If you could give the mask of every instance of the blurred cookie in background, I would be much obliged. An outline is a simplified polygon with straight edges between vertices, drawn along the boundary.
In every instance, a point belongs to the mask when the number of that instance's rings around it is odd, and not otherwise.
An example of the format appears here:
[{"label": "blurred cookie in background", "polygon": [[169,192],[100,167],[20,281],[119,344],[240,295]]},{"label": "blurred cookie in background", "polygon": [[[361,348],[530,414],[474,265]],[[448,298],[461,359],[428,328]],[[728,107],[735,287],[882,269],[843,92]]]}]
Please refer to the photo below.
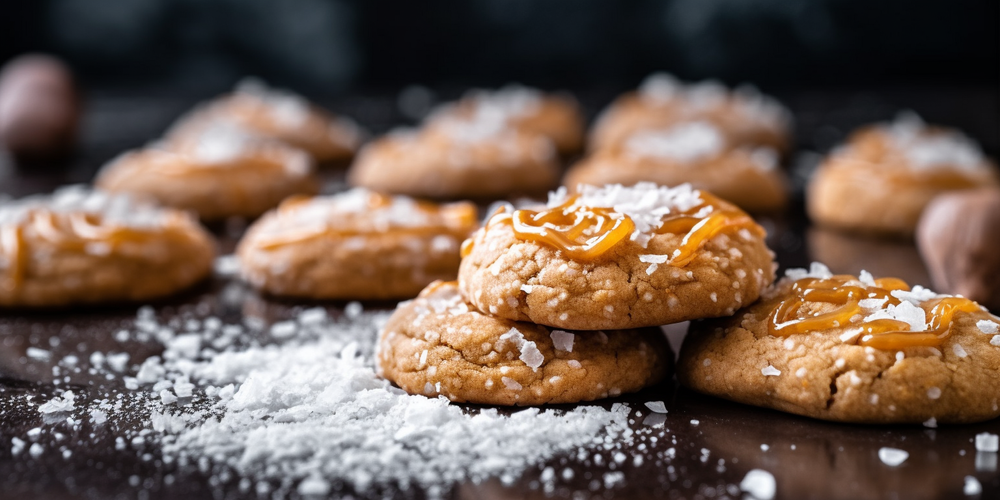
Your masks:
[{"label": "blurred cookie in background", "polygon": [[862,235],[848,233],[828,228],[812,226],[806,230],[806,242],[809,258],[814,261],[825,262],[834,273],[858,275],[863,269],[877,275],[898,277],[909,283],[927,287],[933,284],[929,273],[919,253],[912,243],[904,241],[866,238]]},{"label": "blurred cookie in background", "polygon": [[690,183],[696,188],[706,190],[748,211],[757,213],[778,211],[786,205],[788,196],[786,174],[778,167],[778,153],[770,147],[732,146],[719,128],[706,121],[694,121],[661,128],[644,129],[635,132],[620,144],[598,150],[571,168],[564,177],[564,186],[573,191],[578,184],[602,185],[607,184],[633,185],[643,180],[669,186]]},{"label": "blurred cookie in background", "polygon": [[807,187],[807,210],[810,217],[819,224],[856,232],[909,238],[913,235],[922,212],[933,198],[947,192],[1000,185],[1000,179],[995,164],[984,155],[977,143],[957,130],[927,125],[915,113],[902,113],[892,122],[865,127],[853,134],[845,145],[833,151],[815,172]]}]

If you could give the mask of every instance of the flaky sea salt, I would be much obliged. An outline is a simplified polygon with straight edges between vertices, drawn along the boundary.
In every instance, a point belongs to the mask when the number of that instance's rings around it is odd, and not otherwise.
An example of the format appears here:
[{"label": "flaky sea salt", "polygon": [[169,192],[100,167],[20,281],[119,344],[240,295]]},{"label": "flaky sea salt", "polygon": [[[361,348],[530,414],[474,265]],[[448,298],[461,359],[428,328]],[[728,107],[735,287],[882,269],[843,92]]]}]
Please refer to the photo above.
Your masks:
[{"label": "flaky sea salt", "polygon": [[550,337],[556,350],[567,352],[572,352],[575,338],[575,334],[561,330],[554,330],[550,333]]},{"label": "flaky sea salt", "polygon": [[762,375],[767,376],[777,376],[781,375],[781,371],[777,369],[771,365],[769,365],[761,370]]},{"label": "flaky sea salt", "polygon": [[769,500],[775,497],[776,491],[776,481],[774,477],[770,472],[760,469],[752,469],[746,475],[740,483],[739,488],[753,499],[760,500]]},{"label": "flaky sea salt", "polygon": [[997,334],[1000,327],[996,322],[989,320],[979,320],[976,324],[977,328],[984,334]]},{"label": "flaky sea salt", "polygon": [[963,494],[967,496],[979,496],[982,492],[982,486],[980,482],[976,477],[972,476],[965,476],[964,481],[963,490]]},{"label": "flaky sea salt", "polygon": [[683,123],[670,128],[660,129],[640,130],[629,137],[624,144],[624,150],[626,154],[643,158],[657,158],[673,160],[683,163],[691,163],[716,156],[723,152],[725,147],[725,139],[716,126],[704,121],[696,121]]},{"label": "flaky sea salt", "polygon": [[651,401],[644,403],[647,408],[649,408],[652,412],[660,414],[666,414],[667,410],[665,405],[663,401]]},{"label": "flaky sea salt", "polygon": [[978,452],[989,452],[996,453],[1000,448],[1000,435],[999,435],[986,432],[975,435],[975,446]]},{"label": "flaky sea salt", "polygon": [[887,447],[881,447],[878,452],[878,456],[881,461],[888,466],[895,467],[900,465],[908,459],[909,453],[903,450]]},{"label": "flaky sea salt", "polygon": [[75,396],[72,391],[65,391],[61,397],[56,397],[38,407],[39,412],[45,414],[72,411],[75,406],[74,402]]}]

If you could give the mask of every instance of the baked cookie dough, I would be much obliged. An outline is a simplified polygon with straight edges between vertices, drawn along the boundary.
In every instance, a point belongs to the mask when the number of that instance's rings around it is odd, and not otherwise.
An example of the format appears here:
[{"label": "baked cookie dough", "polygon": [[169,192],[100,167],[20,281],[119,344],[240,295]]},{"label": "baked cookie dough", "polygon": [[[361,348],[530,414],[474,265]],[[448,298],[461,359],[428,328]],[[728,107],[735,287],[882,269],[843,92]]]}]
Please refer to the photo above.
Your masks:
[{"label": "baked cookie dough", "polygon": [[743,85],[731,90],[715,81],[686,84],[666,73],[656,73],[646,78],[637,90],[619,97],[599,116],[590,133],[589,149],[596,150],[619,145],[639,130],[663,128],[691,121],[707,121],[719,128],[731,145],[765,146],[781,152],[788,149],[791,114],[774,99],[764,95],[751,85]]},{"label": "baked cookie dough", "polygon": [[575,330],[625,329],[673,323],[692,319],[728,315],[757,299],[761,290],[774,281],[773,254],[764,243],[764,230],[739,208],[686,184],[671,188],[641,182],[632,187],[609,185],[602,187],[584,185],[571,197],[564,188],[551,194],[547,205],[536,210],[505,211],[496,214],[463,245],[463,258],[459,275],[461,291],[478,310],[501,318]]},{"label": "baked cookie dough", "polygon": [[1000,416],[1000,393],[997,389],[997,368],[1000,364],[1000,320],[974,302],[957,296],[938,295],[918,285],[911,290],[904,282],[895,278],[874,279],[871,274],[833,276],[822,264],[814,264],[810,270],[792,269],[762,300],[729,318],[692,323],[677,364],[680,383],[704,393],[736,401],[826,420],[861,423],[964,423],[984,421]]},{"label": "baked cookie dough", "polygon": [[558,184],[559,170],[555,149],[548,139],[509,128],[502,119],[477,117],[467,118],[452,117],[438,120],[434,126],[417,131],[407,130],[395,131],[363,148],[348,174],[348,182],[352,185],[392,193],[439,199],[495,199],[518,195],[540,194]]},{"label": "baked cookie dough", "polygon": [[482,314],[465,302],[453,281],[430,284],[415,300],[401,303],[383,328],[378,346],[377,359],[380,374],[409,393],[434,397],[442,395],[455,402],[501,405],[535,405],[589,401],[637,391],[664,379],[671,367],[673,357],[662,330],[655,328],[620,331],[569,332],[532,324],[501,319]]},{"label": "baked cookie dough", "polygon": [[460,261],[459,244],[477,227],[477,208],[469,202],[437,205],[400,196],[388,196],[362,189],[355,189],[338,195],[292,198],[251,226],[236,249],[243,278],[257,288],[273,295],[317,299],[397,299],[415,297],[424,286],[435,280],[455,278]]},{"label": "baked cookie dough", "polygon": [[676,185],[687,182],[699,189],[704,189],[751,212],[772,212],[782,209],[787,201],[787,181],[784,173],[778,166],[778,153],[770,147],[731,147],[720,128],[706,121],[694,121],[656,129],[646,129],[635,132],[620,145],[598,150],[571,168],[564,177],[564,183],[571,191],[579,184],[618,184],[631,185],[641,181],[648,181],[663,185]]},{"label": "baked cookie dough", "polygon": [[104,167],[94,182],[99,188],[111,192],[131,193],[154,199],[162,205],[194,211],[204,220],[218,220],[233,216],[255,217],[276,206],[286,197],[296,194],[315,194],[319,188],[313,161],[305,152],[276,142],[261,141],[234,128],[221,126],[209,129],[196,139],[170,144],[160,144],[123,154]]},{"label": "baked cookie dough", "polygon": [[928,203],[939,194],[957,190],[1000,185],[996,168],[985,156],[974,141],[954,130],[927,126],[916,114],[902,113],[893,122],[865,128],[855,133],[844,146],[834,151],[816,171],[807,188],[807,209],[811,218],[819,224],[851,231],[909,237],[913,235],[921,214]]},{"label": "baked cookie dough", "polygon": [[347,118],[334,116],[309,102],[304,98],[288,91],[269,88],[261,81],[254,79],[245,79],[239,83],[233,93],[199,106],[179,119],[167,134],[171,140],[185,140],[190,137],[200,136],[206,129],[220,124],[237,126],[254,135],[282,142],[306,151],[318,162],[335,162],[351,159],[360,146],[365,135],[359,126]]},{"label": "baked cookie dough", "polygon": [[546,94],[536,89],[513,84],[494,91],[475,90],[468,93],[458,102],[443,106],[429,117],[426,126],[432,128],[439,123],[454,118],[478,120],[501,119],[509,127],[531,135],[544,137],[552,141],[559,153],[565,155],[575,153],[581,149],[584,141],[584,121],[577,102],[571,96],[562,94]]},{"label": "baked cookie dough", "polygon": [[191,286],[209,275],[215,255],[215,245],[210,235],[187,213],[169,209],[162,209],[126,196],[93,191],[80,186],[71,186],[46,196],[36,196],[0,203],[0,307],[43,307],[150,300],[167,296]]}]

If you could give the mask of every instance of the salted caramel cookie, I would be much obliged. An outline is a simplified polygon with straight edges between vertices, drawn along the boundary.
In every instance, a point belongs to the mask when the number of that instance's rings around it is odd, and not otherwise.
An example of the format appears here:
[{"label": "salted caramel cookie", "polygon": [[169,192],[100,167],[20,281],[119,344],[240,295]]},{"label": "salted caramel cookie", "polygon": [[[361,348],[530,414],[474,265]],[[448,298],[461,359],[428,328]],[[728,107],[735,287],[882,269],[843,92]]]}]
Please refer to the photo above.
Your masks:
[{"label": "salted caramel cookie", "polygon": [[163,205],[196,212],[203,220],[217,220],[233,216],[255,217],[276,206],[286,197],[296,194],[315,194],[319,188],[312,158],[302,151],[276,142],[261,141],[229,127],[218,127],[207,130],[195,140],[171,144],[160,144],[123,154],[104,167],[94,182],[99,188],[111,192],[131,193],[151,198]]},{"label": "salted caramel cookie", "polygon": [[764,243],[765,232],[747,214],[731,204],[685,184],[672,188],[641,182],[633,187],[614,185],[599,187],[584,185],[571,197],[564,188],[551,194],[546,207],[497,213],[463,245],[464,256],[459,274],[461,291],[478,310],[501,318],[575,330],[623,329],[666,324],[692,319],[727,315],[757,299],[761,290],[773,281],[772,253]]},{"label": "salted caramel cookie", "polygon": [[189,137],[202,135],[205,129],[221,124],[238,126],[251,134],[283,142],[307,152],[318,162],[332,162],[350,159],[360,146],[364,136],[362,129],[350,119],[335,116],[291,92],[267,87],[263,82],[255,79],[245,79],[239,83],[233,93],[199,106],[179,119],[167,134],[171,140],[184,140]]},{"label": "salted caramel cookie", "polygon": [[860,276],[832,275],[824,265],[814,263],[810,270],[793,269],[763,300],[725,319],[694,322],[681,350],[677,375],[682,384],[705,393],[736,401],[826,420],[861,423],[965,423],[983,421],[1000,416],[1000,394],[997,390],[996,368],[1000,365],[1000,320],[973,301],[957,296],[939,295],[919,286],[912,288],[897,278],[876,279],[864,271]]},{"label": "salted caramel cookie", "polygon": [[0,307],[43,307],[150,300],[170,295],[194,284],[209,275],[215,253],[214,241],[194,218],[183,212],[160,208],[124,195],[115,195],[75,186],[61,189],[50,196],[36,196],[0,203]]},{"label": "salted caramel cookie", "polygon": [[383,328],[378,346],[377,360],[380,374],[409,393],[434,397],[442,395],[455,402],[501,405],[532,405],[579,402],[605,398],[636,391],[662,380],[670,370],[673,356],[662,332],[657,328],[605,331],[571,332],[484,315],[465,302],[454,282],[430,284],[415,300],[401,303]]},{"label": "salted caramel cookie", "polygon": [[475,90],[468,93],[458,102],[442,106],[428,118],[426,126],[432,128],[443,121],[445,123],[454,118],[476,121],[483,120],[501,120],[509,127],[531,135],[544,137],[552,141],[559,153],[564,155],[575,153],[582,148],[584,137],[584,121],[577,102],[571,96],[563,94],[546,94],[536,89],[515,84],[511,84],[495,91]]},{"label": "salted caramel cookie", "polygon": [[474,230],[477,224],[477,213],[474,205],[468,202],[438,205],[400,196],[388,196],[362,189],[356,189],[335,195],[310,198],[302,197],[290,199],[251,226],[237,248],[242,276],[255,287],[273,295],[319,299],[397,299],[414,297],[426,284],[439,279],[454,279],[458,270],[460,242]]},{"label": "salted caramel cookie", "polygon": [[691,121],[706,121],[718,127],[731,145],[766,146],[783,153],[788,147],[791,115],[781,104],[749,85],[740,86],[732,90],[715,81],[686,84],[666,73],[656,73],[648,77],[637,90],[619,97],[599,116],[590,133],[589,147],[592,151],[619,145],[639,130],[664,128]]},{"label": "salted caramel cookie", "polygon": [[418,131],[396,131],[367,145],[361,152],[348,174],[349,184],[386,192],[438,199],[494,199],[518,195],[541,194],[558,183],[559,169],[554,147],[548,139],[509,128],[503,119],[477,117],[467,118],[451,117],[438,120],[434,126]]},{"label": "salted caramel cookie", "polygon": [[719,127],[705,121],[694,121],[659,129],[648,129],[635,132],[621,144],[596,151],[570,169],[564,179],[564,185],[572,191],[579,184],[603,185],[608,184],[631,185],[645,180],[663,185],[677,185],[687,182],[699,189],[704,189],[751,212],[771,212],[782,209],[787,201],[787,183],[784,172],[778,168],[778,153],[769,147],[730,146]]},{"label": "salted caramel cookie", "polygon": [[909,237],[913,235],[921,214],[928,203],[939,194],[966,189],[1000,185],[996,166],[986,158],[974,141],[954,130],[927,126],[916,114],[902,113],[894,122],[865,128],[855,133],[844,146],[834,151],[816,171],[807,188],[807,207],[810,217],[819,224],[859,232]]}]

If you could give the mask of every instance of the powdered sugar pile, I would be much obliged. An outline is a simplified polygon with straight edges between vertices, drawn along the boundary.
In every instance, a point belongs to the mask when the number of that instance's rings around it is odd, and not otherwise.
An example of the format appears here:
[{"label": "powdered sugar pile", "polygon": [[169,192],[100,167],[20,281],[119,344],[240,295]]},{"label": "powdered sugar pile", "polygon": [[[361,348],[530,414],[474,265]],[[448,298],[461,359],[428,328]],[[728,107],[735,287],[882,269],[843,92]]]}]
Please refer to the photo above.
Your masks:
[{"label": "powdered sugar pile", "polygon": [[[685,183],[672,188],[658,185],[650,182],[640,182],[633,186],[623,186],[619,184],[611,184],[599,187],[581,184],[578,188],[579,196],[569,209],[574,210],[578,208],[612,208],[615,212],[628,216],[636,226],[630,238],[644,247],[652,237],[654,231],[663,224],[663,217],[669,214],[686,211],[701,205],[703,201],[700,197],[700,191]],[[564,203],[569,195],[564,187],[550,194],[547,207],[554,208]]]}]

